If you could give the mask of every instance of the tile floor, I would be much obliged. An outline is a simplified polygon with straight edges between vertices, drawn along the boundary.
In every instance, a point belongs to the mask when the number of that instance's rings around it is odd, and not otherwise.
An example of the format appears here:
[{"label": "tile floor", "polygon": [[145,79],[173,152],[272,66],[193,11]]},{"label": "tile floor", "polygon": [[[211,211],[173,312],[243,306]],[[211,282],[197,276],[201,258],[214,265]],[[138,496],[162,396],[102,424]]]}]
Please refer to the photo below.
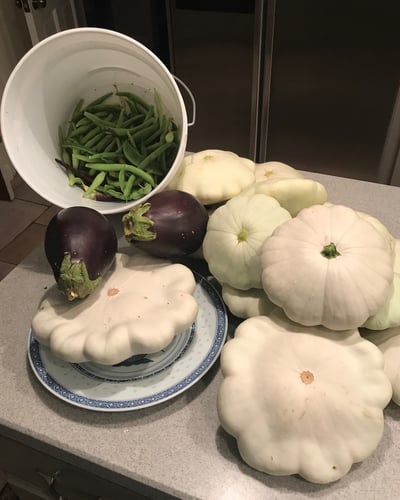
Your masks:
[{"label": "tile floor", "polygon": [[45,200],[39,196],[30,188],[17,176],[13,181],[13,185],[15,197],[12,201],[4,201],[0,200],[0,281],[12,270],[37,246],[43,244],[43,240],[47,224],[59,208],[51,205]]}]

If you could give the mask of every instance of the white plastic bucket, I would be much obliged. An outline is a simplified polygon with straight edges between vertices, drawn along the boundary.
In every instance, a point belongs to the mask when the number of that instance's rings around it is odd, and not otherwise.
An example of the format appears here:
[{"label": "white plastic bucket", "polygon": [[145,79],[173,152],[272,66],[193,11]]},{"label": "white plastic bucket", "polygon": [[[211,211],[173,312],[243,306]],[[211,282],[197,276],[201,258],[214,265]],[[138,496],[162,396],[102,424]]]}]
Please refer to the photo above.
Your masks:
[{"label": "white plastic bucket", "polygon": [[[30,187],[49,202],[62,208],[77,205],[89,206],[105,214],[124,212],[134,205],[147,199],[153,194],[165,188],[175,174],[185,154],[188,127],[186,110],[181,94],[173,76],[162,62],[147,48],[132,38],[113,31],[95,28],[78,28],[60,32],[47,38],[36,45],[20,60],[6,83],[1,104],[1,131],[6,150],[16,170]],[[155,89],[160,95],[165,114],[173,118],[178,128],[180,143],[175,161],[166,177],[147,195],[139,200],[127,203],[121,202],[101,202],[84,198],[81,188],[68,186],[66,173],[54,160],[60,157],[58,134],[59,125],[66,124],[78,100],[82,98],[88,103],[107,92],[115,90],[114,85],[120,90],[133,92],[152,103]]]}]

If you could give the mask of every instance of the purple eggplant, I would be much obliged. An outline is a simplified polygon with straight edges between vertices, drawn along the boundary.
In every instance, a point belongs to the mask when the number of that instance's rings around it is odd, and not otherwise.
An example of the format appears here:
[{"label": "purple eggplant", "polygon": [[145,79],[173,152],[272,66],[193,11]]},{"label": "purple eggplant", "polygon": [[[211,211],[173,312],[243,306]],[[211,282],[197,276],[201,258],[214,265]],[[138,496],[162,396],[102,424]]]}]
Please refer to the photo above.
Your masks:
[{"label": "purple eggplant", "polygon": [[71,301],[77,298],[83,298],[90,294],[99,284],[103,276],[109,269],[114,261],[118,246],[116,233],[110,221],[96,210],[81,206],[64,208],[52,218],[47,227],[45,235],[45,253],[59,288],[66,296]]},{"label": "purple eggplant", "polygon": [[135,206],[122,217],[124,232],[126,239],[142,250],[154,256],[165,258],[176,258],[191,254],[201,247],[206,231],[209,216],[205,207],[191,194],[178,190],[166,190],[155,194],[145,202]]}]

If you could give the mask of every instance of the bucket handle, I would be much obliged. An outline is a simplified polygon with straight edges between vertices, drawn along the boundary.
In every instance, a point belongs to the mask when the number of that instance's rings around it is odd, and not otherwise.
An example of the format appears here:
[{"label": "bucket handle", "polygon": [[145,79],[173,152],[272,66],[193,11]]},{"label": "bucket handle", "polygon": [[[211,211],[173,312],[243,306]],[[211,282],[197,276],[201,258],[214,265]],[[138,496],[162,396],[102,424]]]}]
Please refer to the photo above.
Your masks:
[{"label": "bucket handle", "polygon": [[192,103],[192,120],[188,123],[188,127],[190,127],[194,125],[196,120],[196,102],[193,94],[189,88],[181,79],[174,75],[172,75],[175,80],[184,88],[189,96]]}]

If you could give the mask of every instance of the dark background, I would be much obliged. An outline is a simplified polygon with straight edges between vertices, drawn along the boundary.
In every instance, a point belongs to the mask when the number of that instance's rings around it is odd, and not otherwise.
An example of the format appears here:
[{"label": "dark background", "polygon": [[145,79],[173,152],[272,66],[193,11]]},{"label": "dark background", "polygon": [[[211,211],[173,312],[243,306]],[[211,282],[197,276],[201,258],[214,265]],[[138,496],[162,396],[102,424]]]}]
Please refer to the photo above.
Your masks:
[{"label": "dark background", "polygon": [[[272,59],[261,62],[270,69],[270,82],[261,82],[264,102],[268,104],[262,133],[267,144],[266,153],[263,157],[253,149],[255,113],[254,102],[257,24],[257,6],[261,2],[248,0],[136,0],[130,3],[119,0],[85,0],[88,24],[114,29],[141,41],[158,55],[172,72],[186,83],[194,94],[197,105],[197,123],[189,129],[188,151],[212,148],[227,149],[259,161],[274,160],[287,162],[296,168],[374,181],[379,181],[380,162],[400,80],[400,4],[399,0],[322,2],[315,0],[280,0],[264,3],[265,11],[275,4],[275,17]],[[189,118],[191,111],[190,103],[186,99]]]}]

